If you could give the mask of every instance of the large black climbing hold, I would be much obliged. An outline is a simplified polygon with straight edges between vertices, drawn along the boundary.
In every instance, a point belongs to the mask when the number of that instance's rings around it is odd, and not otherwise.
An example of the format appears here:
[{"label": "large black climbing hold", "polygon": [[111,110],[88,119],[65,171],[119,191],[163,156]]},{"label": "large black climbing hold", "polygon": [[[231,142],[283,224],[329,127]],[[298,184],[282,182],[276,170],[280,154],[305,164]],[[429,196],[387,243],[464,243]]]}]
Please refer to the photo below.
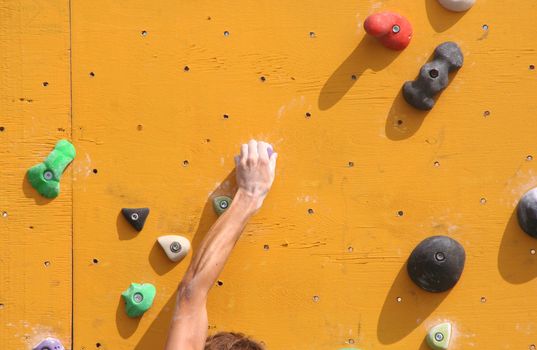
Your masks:
[{"label": "large black climbing hold", "polygon": [[407,264],[407,270],[410,277],[418,286],[427,291],[432,292],[443,292],[452,288],[459,280],[463,270],[465,262],[465,251],[462,245],[453,239],[445,236],[433,236],[424,240],[414,249],[409,258]]},{"label": "large black climbing hold", "polygon": [[537,238],[537,187],[527,192],[521,199],[518,204],[517,209],[518,222],[523,231],[532,237]]},{"label": "large black climbing hold", "polygon": [[435,104],[434,95],[445,89],[449,82],[448,74],[462,67],[464,59],[462,51],[456,43],[452,42],[445,42],[436,48],[434,54],[434,59],[426,64],[422,67],[418,76],[415,81],[407,81],[403,87],[403,95],[406,101],[415,108],[422,110],[431,110]]},{"label": "large black climbing hold", "polygon": [[123,208],[122,213],[128,222],[138,231],[142,230],[149,212],[149,208]]}]

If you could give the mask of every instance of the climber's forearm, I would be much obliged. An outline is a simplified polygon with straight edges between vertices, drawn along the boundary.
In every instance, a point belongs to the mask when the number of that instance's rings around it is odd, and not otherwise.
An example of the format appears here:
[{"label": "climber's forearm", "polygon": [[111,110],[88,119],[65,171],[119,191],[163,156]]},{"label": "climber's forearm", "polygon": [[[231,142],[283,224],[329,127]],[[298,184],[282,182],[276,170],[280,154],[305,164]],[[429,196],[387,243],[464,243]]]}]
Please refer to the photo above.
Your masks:
[{"label": "climber's forearm", "polygon": [[230,255],[246,224],[255,211],[257,199],[247,194],[240,190],[238,190],[231,205],[220,217],[210,229],[195,253],[192,259],[189,267],[181,283],[183,286],[188,285],[196,290],[199,295],[206,295],[217,279]]}]

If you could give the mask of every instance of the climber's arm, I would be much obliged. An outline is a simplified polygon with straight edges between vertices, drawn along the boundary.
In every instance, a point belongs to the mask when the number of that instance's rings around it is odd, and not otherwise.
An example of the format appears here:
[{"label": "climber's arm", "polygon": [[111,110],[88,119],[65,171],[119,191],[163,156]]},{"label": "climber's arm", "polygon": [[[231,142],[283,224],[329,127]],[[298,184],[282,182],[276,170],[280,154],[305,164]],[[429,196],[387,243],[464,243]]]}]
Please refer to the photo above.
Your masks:
[{"label": "climber's arm", "polygon": [[247,145],[242,145],[241,155],[236,158],[236,166],[237,182],[239,188],[230,206],[220,217],[205,236],[200,246],[194,255],[185,275],[178,288],[177,301],[165,350],[203,350],[207,336],[208,322],[206,307],[207,296],[210,289],[216,281],[249,219],[261,206],[273,182],[277,155],[275,152],[269,158],[269,150],[270,146],[266,143],[253,140]]}]

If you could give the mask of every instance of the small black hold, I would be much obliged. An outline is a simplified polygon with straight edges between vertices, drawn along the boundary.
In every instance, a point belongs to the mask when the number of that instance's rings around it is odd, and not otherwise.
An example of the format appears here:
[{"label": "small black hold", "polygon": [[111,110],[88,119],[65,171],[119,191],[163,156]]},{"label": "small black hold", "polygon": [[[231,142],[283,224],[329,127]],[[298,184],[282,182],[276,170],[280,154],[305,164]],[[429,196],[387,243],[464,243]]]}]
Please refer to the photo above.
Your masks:
[{"label": "small black hold", "polygon": [[97,174],[98,173],[98,169],[95,168],[91,171],[95,174]]},{"label": "small black hold", "polygon": [[449,237],[445,236],[433,236],[424,240],[414,249],[409,258],[407,264],[407,271],[410,277],[418,286],[427,291],[432,292],[443,292],[448,290],[455,286],[459,279],[463,271],[465,262],[465,251],[461,244]]},{"label": "small black hold", "polygon": [[94,77],[95,75],[95,73],[93,72],[91,72],[89,73],[90,77]]},{"label": "small black hold", "polygon": [[0,126],[0,132],[2,132],[6,129],[5,128],[4,126]]},{"label": "small black hold", "polygon": [[519,224],[523,231],[532,237],[537,239],[537,188],[534,188],[529,191],[525,193],[519,202],[517,208],[517,215]]},{"label": "small black hold", "polygon": [[137,231],[141,231],[143,228],[148,215],[149,215],[149,208],[122,208],[122,213],[125,218]]},{"label": "small black hold", "polygon": [[416,80],[406,82],[403,87],[403,95],[406,101],[415,108],[422,110],[428,110],[432,109],[435,103],[434,96],[447,87],[449,80],[448,74],[461,68],[464,60],[463,54],[458,45],[453,42],[446,42],[436,47],[433,61],[427,63],[422,67]]},{"label": "small black hold", "polygon": [[266,78],[263,76],[261,76],[260,79],[263,83],[264,82],[266,81]]},{"label": "small black hold", "polygon": [[43,86],[46,87],[50,84],[49,83],[45,81],[45,82],[42,83]]}]

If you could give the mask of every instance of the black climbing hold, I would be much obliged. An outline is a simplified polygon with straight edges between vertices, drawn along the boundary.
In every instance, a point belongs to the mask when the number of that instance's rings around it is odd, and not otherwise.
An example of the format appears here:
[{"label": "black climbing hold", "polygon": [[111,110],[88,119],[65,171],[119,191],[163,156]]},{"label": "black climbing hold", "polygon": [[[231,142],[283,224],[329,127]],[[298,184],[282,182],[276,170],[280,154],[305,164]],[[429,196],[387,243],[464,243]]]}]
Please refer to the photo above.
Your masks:
[{"label": "black climbing hold", "polygon": [[149,212],[149,208],[122,208],[122,214],[131,225],[138,231],[142,230]]},{"label": "black climbing hold", "polygon": [[407,264],[407,271],[410,277],[418,286],[427,291],[432,292],[443,292],[452,288],[459,280],[463,270],[465,262],[465,251],[461,244],[453,239],[446,236],[433,236],[424,240],[414,249],[409,258]]},{"label": "black climbing hold", "polygon": [[447,87],[449,80],[448,74],[461,68],[464,60],[463,53],[457,44],[453,42],[446,42],[435,48],[434,59],[427,63],[422,67],[418,76],[415,81],[407,81],[403,87],[403,95],[406,101],[415,108],[422,110],[431,110],[436,102],[432,97]]},{"label": "black climbing hold", "polygon": [[521,199],[518,204],[517,209],[518,222],[523,231],[532,237],[537,239],[537,187],[527,192]]}]

